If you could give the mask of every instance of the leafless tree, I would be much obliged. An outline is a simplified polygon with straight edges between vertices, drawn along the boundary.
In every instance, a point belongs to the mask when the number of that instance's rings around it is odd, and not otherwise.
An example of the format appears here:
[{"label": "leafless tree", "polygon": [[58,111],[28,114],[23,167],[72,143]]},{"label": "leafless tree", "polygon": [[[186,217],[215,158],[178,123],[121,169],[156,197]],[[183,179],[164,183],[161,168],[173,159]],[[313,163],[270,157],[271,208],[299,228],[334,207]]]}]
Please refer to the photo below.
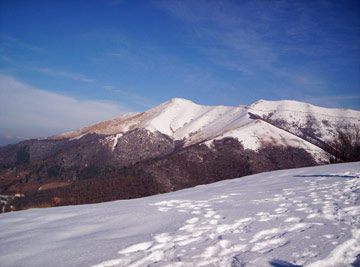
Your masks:
[{"label": "leafless tree", "polygon": [[360,127],[356,126],[351,127],[337,127],[335,134],[334,140],[329,144],[331,148],[332,155],[334,156],[333,161],[336,162],[347,162],[360,161]]}]

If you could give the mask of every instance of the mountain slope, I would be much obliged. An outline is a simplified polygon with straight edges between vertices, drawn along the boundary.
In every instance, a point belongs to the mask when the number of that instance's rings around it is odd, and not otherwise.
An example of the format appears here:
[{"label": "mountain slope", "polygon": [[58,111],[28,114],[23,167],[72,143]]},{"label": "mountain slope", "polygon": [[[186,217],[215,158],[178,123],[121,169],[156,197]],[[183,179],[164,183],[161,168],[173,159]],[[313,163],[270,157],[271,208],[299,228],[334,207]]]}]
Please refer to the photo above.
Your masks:
[{"label": "mountain slope", "polygon": [[[52,139],[70,138],[79,137],[82,135],[91,133],[102,134],[114,134],[123,133],[137,128],[141,128],[149,130],[153,132],[158,131],[172,137],[176,140],[180,140],[199,130],[212,121],[216,119],[223,120],[222,115],[231,110],[236,109],[243,111],[245,108],[239,108],[219,106],[214,106],[216,107],[198,105],[188,100],[175,98],[156,107],[142,113],[130,117],[126,114],[125,120],[123,116],[106,122],[98,124],[75,131],[53,137]],[[232,115],[237,115],[233,113]]]},{"label": "mountain slope", "polygon": [[360,250],[360,204],[358,195],[360,190],[360,163],[348,163],[292,170],[285,170],[259,174],[165,194],[133,200],[125,200],[92,205],[71,206],[46,209],[34,209],[4,214],[0,214],[0,261],[3,266],[67,266],[119,267],[124,266],[216,266],[232,267],[249,266],[263,267],[277,266],[336,267],[355,266],[356,257]]},{"label": "mountain slope", "polygon": [[277,126],[305,139],[318,145],[332,141],[336,133],[337,129],[347,129],[351,130],[356,128],[360,129],[360,112],[358,111],[347,109],[332,109],[319,107],[309,104],[296,101],[291,101],[287,100],[281,101],[268,101],[260,100],[248,107],[248,112],[257,116],[272,124]]},{"label": "mountain slope", "polygon": [[[208,141],[225,137],[234,137],[239,138],[246,149],[258,149],[265,142],[266,144],[273,143],[278,145],[304,148],[308,151],[315,151],[317,161],[328,158],[326,154],[308,143],[324,148],[323,145],[333,141],[337,128],[360,128],[360,112],[346,109],[329,109],[317,107],[309,104],[295,101],[267,101],[261,100],[249,106],[228,107],[224,106],[204,106],[198,105],[188,100],[175,98],[154,108],[131,117],[119,118],[72,132],[53,137],[52,139],[58,139],[66,137],[79,138],[85,134],[91,133],[116,135],[133,129],[142,128],[154,132],[158,131],[169,136],[174,140],[183,140],[185,146]],[[259,133],[259,129],[266,137],[255,140],[252,128]],[[269,123],[270,125],[261,123],[256,127],[247,127],[253,125],[255,119],[260,119]],[[115,145],[110,143],[109,147]],[[260,125],[264,127],[262,131]],[[265,132],[274,134],[264,134]],[[264,142],[259,139],[265,139]],[[280,130],[289,132],[285,133]]]},{"label": "mountain slope", "polygon": [[123,122],[132,117],[136,116],[139,113],[127,113],[117,118],[99,123],[94,125],[82,128],[81,128],[77,130],[65,133],[52,137],[48,138],[51,139],[55,139],[53,140],[68,138],[73,139],[80,138],[85,135],[88,134],[114,134],[126,131],[126,129],[122,129],[122,126]]},{"label": "mountain slope", "polygon": [[[237,139],[243,144],[245,149],[253,150],[256,151],[263,147],[271,146],[290,147],[294,147],[298,148],[303,149],[312,155],[313,158],[319,163],[324,163],[328,156],[326,152],[320,148],[304,140],[299,137],[274,126],[264,121],[260,120],[255,120],[245,125],[245,126],[236,128],[233,130],[226,131],[225,133],[220,135],[215,138],[216,140],[220,140],[227,137],[232,137]],[[211,144],[210,141],[206,143]]]},{"label": "mountain slope", "polygon": [[340,109],[326,109],[294,101],[259,101],[249,106],[228,107],[224,106],[203,106],[184,99],[175,98],[149,110],[138,114],[126,114],[118,118],[45,139],[34,139],[0,148],[0,194],[12,196],[16,193],[25,194],[22,199],[14,199],[6,204],[6,210],[12,205],[17,209],[36,207],[91,203],[119,199],[140,197],[182,189],[188,187],[261,172],[281,169],[296,168],[328,163],[334,156],[329,154],[328,143],[335,140],[338,125],[349,130],[360,129],[360,112]]}]

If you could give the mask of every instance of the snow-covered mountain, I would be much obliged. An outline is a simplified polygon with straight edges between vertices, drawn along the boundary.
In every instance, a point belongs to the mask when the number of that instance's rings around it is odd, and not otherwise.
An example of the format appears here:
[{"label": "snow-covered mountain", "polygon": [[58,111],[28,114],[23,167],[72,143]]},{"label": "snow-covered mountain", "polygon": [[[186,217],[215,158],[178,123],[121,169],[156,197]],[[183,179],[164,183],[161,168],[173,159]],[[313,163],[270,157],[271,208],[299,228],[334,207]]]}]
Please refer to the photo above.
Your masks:
[{"label": "snow-covered mountain", "polygon": [[[332,141],[338,128],[356,127],[360,129],[360,111],[345,109],[332,109],[317,107],[310,104],[294,101],[267,101],[261,100],[249,106],[202,106],[185,99],[175,98],[154,108],[139,114],[126,114],[121,117],[77,130],[52,137],[52,139],[71,138],[79,138],[90,133],[114,135],[108,139],[109,146],[114,147],[120,134],[139,128],[146,129],[152,132],[160,132],[176,140],[182,140],[185,146],[203,142],[211,147],[212,140],[219,140],[229,136],[238,139],[246,149],[257,150],[262,147],[271,145],[302,148],[311,153],[318,162],[328,160],[328,155],[311,141],[315,138],[325,143]],[[306,135],[304,131],[312,134]]]},{"label": "snow-covered mountain", "polygon": [[294,101],[265,101],[261,100],[249,106],[249,113],[256,115],[268,122],[318,145],[329,143],[333,140],[337,130],[339,129],[352,131],[360,129],[360,112],[358,111],[347,109],[331,109],[318,107],[310,104]]},{"label": "snow-covered mountain", "polygon": [[328,109],[294,101],[267,101],[261,100],[249,106],[203,106],[184,99],[175,98],[156,107],[141,113],[129,113],[117,118],[46,139],[30,140],[0,148],[0,194],[9,195],[17,193],[25,193],[25,200],[16,203],[16,207],[48,206],[89,203],[145,196],[163,192],[168,192],[211,182],[272,170],[304,167],[329,163],[329,160],[339,156],[331,143],[337,141],[339,129],[355,134],[357,145],[352,148],[353,160],[360,160],[357,152],[360,148],[360,111],[344,109]]},{"label": "snow-covered mountain", "polygon": [[170,266],[180,266],[269,267],[344,267],[360,266],[360,166],[359,162],[263,173],[164,194],[138,199],[117,201],[98,204],[39,209],[0,214],[0,262],[3,267],[74,266],[113,267]]}]

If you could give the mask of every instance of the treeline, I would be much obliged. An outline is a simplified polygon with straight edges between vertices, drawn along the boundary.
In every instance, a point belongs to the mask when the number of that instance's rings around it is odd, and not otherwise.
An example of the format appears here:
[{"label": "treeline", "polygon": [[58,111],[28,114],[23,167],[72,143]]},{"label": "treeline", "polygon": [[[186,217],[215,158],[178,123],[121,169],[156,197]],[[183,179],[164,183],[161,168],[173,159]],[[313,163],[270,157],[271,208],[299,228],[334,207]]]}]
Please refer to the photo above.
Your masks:
[{"label": "treeline", "polygon": [[136,198],[148,196],[164,192],[159,184],[154,181],[151,177],[139,177],[123,176],[121,177],[109,177],[79,181],[67,186],[47,190],[33,191],[27,192],[25,196],[21,198],[17,198],[10,204],[14,206],[14,210],[18,210],[37,207],[48,207],[70,205],[86,204],[103,202],[115,200]]},{"label": "treeline", "polygon": [[[19,199],[13,205],[18,209],[33,207],[60,206],[102,202],[123,199],[128,199],[148,196],[160,193],[169,192],[202,184],[206,184],[222,180],[229,179],[266,171],[317,165],[310,155],[302,149],[279,147],[265,147],[257,152],[244,149],[240,142],[233,138],[226,138],[214,142],[212,147],[196,144],[166,156],[146,160],[118,169],[112,166],[101,167],[93,165],[88,166],[79,171],[78,179],[74,180],[70,185],[46,190],[34,190],[26,193],[24,198]],[[47,181],[54,181],[53,177]]]}]

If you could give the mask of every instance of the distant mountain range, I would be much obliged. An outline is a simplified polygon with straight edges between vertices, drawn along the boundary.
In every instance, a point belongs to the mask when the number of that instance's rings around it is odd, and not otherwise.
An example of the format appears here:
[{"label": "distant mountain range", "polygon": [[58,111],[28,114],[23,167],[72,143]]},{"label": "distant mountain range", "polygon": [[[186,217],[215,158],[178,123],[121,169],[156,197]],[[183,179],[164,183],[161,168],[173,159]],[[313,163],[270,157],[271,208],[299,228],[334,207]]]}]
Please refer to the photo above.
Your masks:
[{"label": "distant mountain range", "polygon": [[11,202],[15,209],[100,202],[113,200],[139,197],[172,191],[193,186],[270,170],[301,167],[328,163],[332,160],[341,160],[337,147],[342,134],[350,134],[359,139],[360,119],[360,111],[345,109],[327,109],[295,101],[268,101],[260,100],[249,106],[206,106],[198,105],[188,100],[175,98],[143,113],[128,113],[118,118],[45,139],[33,139],[0,148],[0,194],[5,195],[24,194],[23,197],[14,198]]}]

